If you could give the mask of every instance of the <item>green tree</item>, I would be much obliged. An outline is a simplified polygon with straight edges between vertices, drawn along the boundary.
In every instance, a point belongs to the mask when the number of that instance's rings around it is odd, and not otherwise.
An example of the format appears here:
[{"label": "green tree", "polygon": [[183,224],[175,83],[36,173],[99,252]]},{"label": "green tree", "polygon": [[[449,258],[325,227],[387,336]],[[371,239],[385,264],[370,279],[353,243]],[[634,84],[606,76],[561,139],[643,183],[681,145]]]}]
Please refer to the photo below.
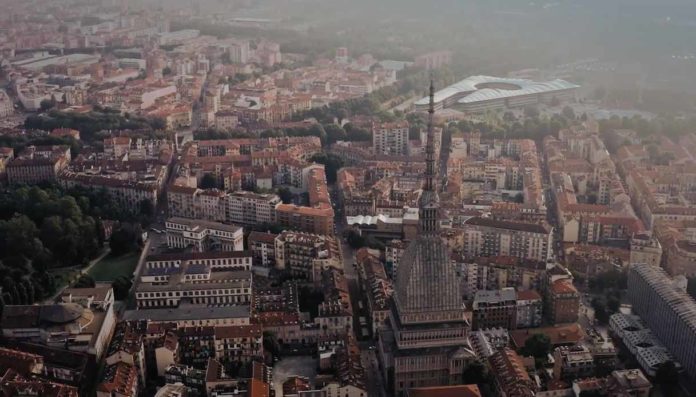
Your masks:
[{"label": "green tree", "polygon": [[544,334],[538,333],[533,335],[525,341],[524,346],[520,349],[520,353],[526,356],[532,356],[536,358],[545,358],[551,351],[552,346],[549,337]]},{"label": "green tree", "polygon": [[114,296],[116,300],[124,300],[128,298],[129,291],[132,286],[132,282],[130,278],[123,276],[116,278],[112,283],[112,287],[114,291]]},{"label": "green tree", "polygon": [[671,396],[676,394],[679,386],[679,373],[677,368],[674,362],[670,360],[665,362],[659,366],[656,372],[655,378],[655,382],[659,385],[663,392],[663,395]]},{"label": "green tree", "polygon": [[218,187],[217,180],[215,176],[211,174],[207,173],[206,172],[201,179],[200,186],[201,189],[213,189]]},{"label": "green tree", "polygon": [[479,361],[474,361],[465,369],[462,375],[462,384],[473,384],[480,385],[487,384],[492,381],[492,377],[486,365]]},{"label": "green tree", "polygon": [[576,116],[574,110],[569,106],[564,106],[561,113],[563,117],[564,117],[569,120],[575,120],[576,118]]},{"label": "green tree", "polygon": [[343,159],[335,154],[329,153],[317,153],[309,160],[317,163],[325,165],[325,170],[328,184],[332,184],[335,183],[337,179],[337,173],[344,165]]},{"label": "green tree", "polygon": [[282,187],[278,188],[277,193],[280,198],[284,204],[291,204],[294,197],[294,195],[290,189],[286,187]]},{"label": "green tree", "polygon": [[55,106],[55,103],[50,99],[45,99],[40,102],[40,111],[45,112],[51,109]]},{"label": "green tree", "polygon": [[538,118],[540,114],[539,110],[537,107],[530,105],[526,106],[525,106],[523,110],[525,117],[530,118]]},{"label": "green tree", "polygon": [[351,248],[355,249],[364,248],[367,244],[366,240],[360,233],[352,229],[347,232],[346,239],[347,242]]},{"label": "green tree", "polygon": [[345,141],[348,137],[347,133],[341,126],[334,124],[328,124],[323,126],[326,134],[326,143],[330,145],[338,141]]},{"label": "green tree", "polygon": [[692,298],[696,299],[696,277],[692,277],[688,279],[687,288],[687,292]]},{"label": "green tree", "polygon": [[594,314],[596,321],[603,325],[608,324],[610,313],[605,300],[597,297],[596,297],[591,300],[591,305],[594,310]]},{"label": "green tree", "polygon": [[77,288],[93,288],[97,285],[95,281],[91,276],[84,274],[79,277],[79,278],[72,287]]},{"label": "green tree", "polygon": [[135,225],[127,223],[122,223],[118,229],[112,232],[110,243],[111,251],[113,255],[119,256],[137,249],[139,244],[140,238],[142,231],[139,225]]}]

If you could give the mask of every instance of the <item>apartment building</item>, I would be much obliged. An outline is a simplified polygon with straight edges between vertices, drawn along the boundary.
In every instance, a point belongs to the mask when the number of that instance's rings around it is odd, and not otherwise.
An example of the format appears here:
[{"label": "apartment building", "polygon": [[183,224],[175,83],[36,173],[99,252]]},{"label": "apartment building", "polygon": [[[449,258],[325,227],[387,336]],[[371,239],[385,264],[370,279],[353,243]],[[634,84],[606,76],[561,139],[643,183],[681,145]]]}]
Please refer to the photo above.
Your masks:
[{"label": "apartment building", "polygon": [[233,223],[245,225],[254,225],[274,222],[276,206],[281,202],[280,198],[276,195],[272,194],[259,194],[251,192],[241,191],[231,193],[226,196],[226,220]]},{"label": "apartment building", "polygon": [[595,363],[592,352],[586,347],[582,345],[577,345],[572,347],[564,346],[556,348],[553,353],[554,357],[554,367],[553,371],[555,380],[570,381],[577,379],[588,378],[594,376],[595,372]]},{"label": "apartment building", "polygon": [[484,291],[478,291],[475,296],[473,302],[472,328],[475,330],[500,327],[507,329],[515,329],[517,317],[517,297],[514,288],[506,288],[501,290]]},{"label": "apartment building", "polygon": [[167,238],[167,243],[169,248],[191,248],[194,252],[217,251],[242,251],[244,247],[243,234],[243,230],[240,226],[231,225],[215,222],[174,217],[169,219],[165,222],[165,226]]},{"label": "apartment building", "polygon": [[541,325],[543,318],[542,319],[543,300],[540,294],[534,290],[517,290],[517,315],[516,324],[517,328],[522,328],[537,327]]},{"label": "apartment building", "polygon": [[633,306],[633,310],[646,324],[654,334],[669,350],[677,359],[691,377],[696,377],[696,349],[692,348],[696,345],[696,302],[665,273],[661,268],[639,263],[630,265],[628,276],[628,297]]},{"label": "apartment building", "polygon": [[275,240],[278,236],[275,234],[252,231],[247,238],[248,249],[252,252],[254,263],[254,265],[264,267],[266,268],[275,267]]},{"label": "apartment building", "polygon": [[30,146],[20,153],[6,165],[7,180],[9,184],[33,184],[45,182],[55,181],[62,170],[66,168],[71,160],[70,147],[63,145],[56,145],[52,146]]},{"label": "apartment building", "polygon": [[406,121],[399,121],[399,122],[375,124],[372,126],[373,144],[373,149],[376,155],[404,156],[409,154],[409,123]]},{"label": "apartment building", "polygon": [[167,194],[169,215],[176,217],[204,219],[209,221],[229,223],[243,225],[254,225],[275,222],[275,208],[281,201],[277,195],[269,194],[260,194],[244,191],[226,193],[215,190],[204,190],[193,187],[174,185],[170,185]]},{"label": "apartment building", "polygon": [[513,287],[519,290],[540,290],[543,283],[543,277],[546,270],[546,264],[542,262],[526,261],[513,257],[480,257],[472,261],[462,258],[456,258],[457,265],[461,268],[462,293],[466,299],[472,299],[478,290],[494,290],[509,287]]},{"label": "apartment building", "polygon": [[403,240],[391,240],[386,243],[385,250],[385,267],[388,274],[392,280],[396,280],[396,276],[398,267],[402,257],[407,245]]},{"label": "apartment building", "polygon": [[660,266],[662,258],[662,247],[658,239],[651,236],[645,233],[637,234],[632,237],[630,243],[630,256],[629,263],[647,263],[653,266]]},{"label": "apartment building", "polygon": [[226,363],[250,362],[254,359],[258,359],[263,357],[262,327],[257,324],[243,326],[219,326],[214,328],[214,334],[215,358],[220,361]]},{"label": "apartment building", "polygon": [[389,305],[389,301],[393,293],[393,286],[391,281],[387,276],[384,265],[380,262],[379,251],[362,248],[356,253],[356,257],[358,276],[358,284],[363,296],[367,296],[367,308],[371,321],[373,335],[377,335],[378,330],[384,328],[390,311]]},{"label": "apartment building", "polygon": [[334,233],[334,212],[331,207],[319,208],[299,206],[291,204],[278,204],[275,209],[276,217],[276,223],[281,226],[290,229],[316,234],[325,235],[329,235]]},{"label": "apartment building", "polygon": [[342,264],[340,249],[337,240],[333,237],[322,235],[301,232],[285,231],[275,238],[275,254],[276,268],[287,271],[294,276],[301,277],[313,281],[317,280],[322,270],[329,268],[340,268]]},{"label": "apartment building", "polygon": [[467,220],[463,225],[464,233],[464,253],[467,258],[499,256],[510,256],[522,259],[544,262],[549,259],[552,253],[552,228],[545,224],[515,222],[496,220],[480,217],[475,217]]},{"label": "apartment building", "polygon": [[548,288],[547,293],[547,316],[551,322],[555,324],[570,323],[577,322],[580,304],[580,294],[574,286],[571,279],[564,278],[553,281]]}]

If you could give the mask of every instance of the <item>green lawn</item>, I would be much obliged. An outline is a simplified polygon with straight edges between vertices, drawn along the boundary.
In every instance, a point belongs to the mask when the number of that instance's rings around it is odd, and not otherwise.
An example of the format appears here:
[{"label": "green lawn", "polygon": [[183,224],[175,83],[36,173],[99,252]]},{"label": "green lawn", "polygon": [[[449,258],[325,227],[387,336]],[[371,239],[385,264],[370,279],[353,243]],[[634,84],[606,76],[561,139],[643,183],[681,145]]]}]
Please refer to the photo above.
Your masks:
[{"label": "green lawn", "polygon": [[54,277],[55,283],[57,290],[59,290],[70,283],[72,283],[79,273],[79,270],[75,269],[57,269],[49,273]]},{"label": "green lawn", "polygon": [[110,254],[105,257],[94,265],[87,273],[97,282],[110,282],[121,276],[131,277],[134,270],[137,265],[139,253],[135,252],[116,257]]}]

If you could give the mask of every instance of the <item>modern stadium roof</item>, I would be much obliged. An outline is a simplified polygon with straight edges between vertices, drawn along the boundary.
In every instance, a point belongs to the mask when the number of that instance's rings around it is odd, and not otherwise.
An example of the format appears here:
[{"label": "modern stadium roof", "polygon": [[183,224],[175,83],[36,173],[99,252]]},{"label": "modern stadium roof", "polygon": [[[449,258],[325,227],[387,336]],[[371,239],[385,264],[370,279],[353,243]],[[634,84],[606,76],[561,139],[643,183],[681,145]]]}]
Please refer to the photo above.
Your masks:
[{"label": "modern stadium roof", "polygon": [[[561,79],[543,82],[537,82],[525,79],[505,78],[486,76],[472,76],[436,92],[434,99],[435,103],[440,103],[453,96],[458,95],[466,95],[456,102],[464,104],[535,94],[540,94],[563,90],[579,88],[579,86]],[[428,104],[429,98],[425,97],[416,102],[415,105],[420,106],[424,106]],[[495,85],[508,86],[508,88],[495,87]]]}]

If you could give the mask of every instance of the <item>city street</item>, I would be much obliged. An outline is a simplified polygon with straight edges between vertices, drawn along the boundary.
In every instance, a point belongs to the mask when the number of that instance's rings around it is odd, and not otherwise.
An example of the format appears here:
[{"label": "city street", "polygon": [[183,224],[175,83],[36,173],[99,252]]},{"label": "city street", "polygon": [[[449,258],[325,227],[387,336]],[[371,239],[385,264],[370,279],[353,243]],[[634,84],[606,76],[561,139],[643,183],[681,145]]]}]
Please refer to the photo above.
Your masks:
[{"label": "city street", "polygon": [[372,397],[373,396],[385,397],[386,395],[381,372],[380,372],[375,350],[371,350],[363,344],[361,344],[361,361],[366,373],[367,381],[367,388],[368,396]]}]

